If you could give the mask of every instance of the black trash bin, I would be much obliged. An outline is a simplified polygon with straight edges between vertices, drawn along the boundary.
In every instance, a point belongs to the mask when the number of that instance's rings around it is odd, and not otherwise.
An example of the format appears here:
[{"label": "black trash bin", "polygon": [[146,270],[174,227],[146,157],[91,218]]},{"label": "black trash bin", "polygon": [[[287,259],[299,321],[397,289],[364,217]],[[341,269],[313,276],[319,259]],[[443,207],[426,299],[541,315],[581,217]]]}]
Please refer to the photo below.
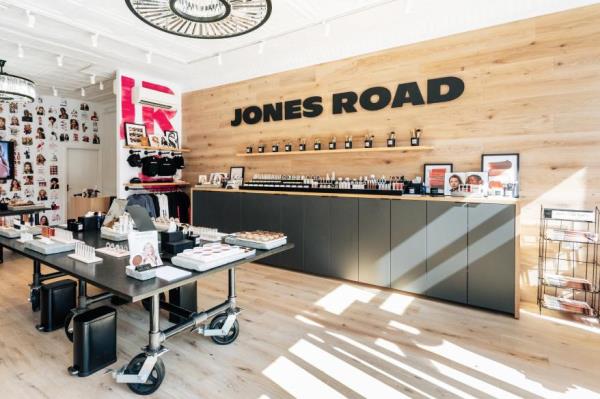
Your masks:
[{"label": "black trash bin", "polygon": [[41,290],[41,302],[40,323],[37,327],[39,331],[48,332],[53,331],[64,327],[65,318],[70,311],[76,307],[76,282],[72,280],[62,280],[42,285]]},{"label": "black trash bin", "polygon": [[117,314],[114,308],[107,306],[102,306],[77,315],[73,318],[73,366],[68,369],[71,373],[80,377],[86,377],[107,366],[117,361],[117,347],[116,343],[117,339]]}]

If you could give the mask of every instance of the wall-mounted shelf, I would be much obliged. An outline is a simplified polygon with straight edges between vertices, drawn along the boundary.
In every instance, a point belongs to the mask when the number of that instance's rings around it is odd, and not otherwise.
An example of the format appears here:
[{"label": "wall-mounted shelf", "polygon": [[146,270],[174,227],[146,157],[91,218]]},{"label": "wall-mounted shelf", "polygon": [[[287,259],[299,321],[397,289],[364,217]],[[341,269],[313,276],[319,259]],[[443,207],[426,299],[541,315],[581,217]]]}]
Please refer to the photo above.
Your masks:
[{"label": "wall-mounted shelf", "polygon": [[319,150],[295,151],[285,152],[286,151],[275,152],[253,153],[241,153],[235,154],[239,157],[249,157],[272,156],[285,156],[308,155],[342,154],[355,153],[393,152],[420,152],[431,151],[435,148],[427,146],[403,146],[399,147],[384,147],[364,148],[342,149],[331,150],[327,149]]},{"label": "wall-mounted shelf", "polygon": [[146,150],[165,151],[169,152],[167,151],[186,153],[192,151],[189,149],[185,148],[181,148],[177,149],[172,147],[160,146],[161,147],[143,146],[131,145],[127,145],[123,147],[127,149],[142,150]]},{"label": "wall-mounted shelf", "polygon": [[191,183],[184,181],[176,181],[174,182],[162,182],[130,183],[125,183],[124,185],[126,190],[133,189],[142,189],[152,187],[168,187],[189,186]]}]

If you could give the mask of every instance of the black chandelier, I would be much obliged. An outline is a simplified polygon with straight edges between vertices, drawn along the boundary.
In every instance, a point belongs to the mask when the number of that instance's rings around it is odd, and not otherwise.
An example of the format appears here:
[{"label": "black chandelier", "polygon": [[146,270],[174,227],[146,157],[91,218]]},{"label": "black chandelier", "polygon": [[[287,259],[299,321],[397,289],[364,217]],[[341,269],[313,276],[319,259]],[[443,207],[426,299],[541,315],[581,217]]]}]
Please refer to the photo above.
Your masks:
[{"label": "black chandelier", "polygon": [[190,38],[213,39],[234,37],[248,33],[258,28],[266,22],[270,16],[272,8],[270,0],[126,0],[127,5],[134,14],[144,22],[157,29],[173,34]]},{"label": "black chandelier", "polygon": [[6,60],[0,60],[0,102],[18,102],[20,103],[33,102],[36,96],[35,89],[35,83],[29,79],[5,73],[3,69],[6,63]]}]

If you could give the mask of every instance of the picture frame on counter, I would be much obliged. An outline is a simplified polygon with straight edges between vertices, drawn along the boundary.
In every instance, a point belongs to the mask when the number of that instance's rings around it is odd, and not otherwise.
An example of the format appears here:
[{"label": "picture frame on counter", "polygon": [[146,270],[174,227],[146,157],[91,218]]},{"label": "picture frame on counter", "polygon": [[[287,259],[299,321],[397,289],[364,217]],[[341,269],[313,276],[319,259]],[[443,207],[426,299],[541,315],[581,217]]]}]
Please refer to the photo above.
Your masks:
[{"label": "picture frame on counter", "polygon": [[237,181],[243,181],[244,177],[245,167],[240,166],[230,167],[230,172],[229,176],[230,180]]},{"label": "picture frame on counter", "polygon": [[432,188],[436,190],[440,193],[444,191],[445,183],[445,177],[446,173],[451,173],[453,170],[453,163],[435,163],[433,164],[424,164],[424,172],[423,173],[425,185],[427,188],[427,193],[430,193]]},{"label": "picture frame on counter", "polygon": [[519,153],[508,154],[482,154],[481,161],[481,170],[488,173],[488,195],[496,197],[508,197],[519,198]]},{"label": "picture frame on counter", "polygon": [[218,172],[216,173],[211,173],[210,176],[209,180],[210,184],[214,185],[219,186],[226,180],[227,180],[227,173]]},{"label": "picture frame on counter", "polygon": [[147,137],[145,124],[125,123],[124,127],[125,131],[125,137],[126,145],[131,146],[141,146],[144,140],[143,139]]}]

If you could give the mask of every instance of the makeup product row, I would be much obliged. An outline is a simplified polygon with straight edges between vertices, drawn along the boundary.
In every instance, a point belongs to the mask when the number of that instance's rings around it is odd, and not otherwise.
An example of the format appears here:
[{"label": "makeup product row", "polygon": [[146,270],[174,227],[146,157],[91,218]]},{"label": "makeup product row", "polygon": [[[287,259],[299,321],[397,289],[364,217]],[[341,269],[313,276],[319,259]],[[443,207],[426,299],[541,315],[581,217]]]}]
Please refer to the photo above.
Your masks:
[{"label": "makeup product row", "polygon": [[[312,147],[313,151],[319,151],[326,148],[330,150],[334,150],[338,149],[337,140],[337,136],[332,136],[329,141],[327,146],[323,145],[320,138],[314,139]],[[410,131],[410,142],[411,146],[418,146],[420,143],[421,129],[414,129]],[[375,136],[371,134],[366,134],[363,139],[363,148],[374,148],[375,140]],[[388,135],[386,142],[386,147],[396,147],[396,133],[392,130]],[[353,149],[353,137],[349,135],[345,137],[343,149]],[[297,151],[307,151],[307,140],[301,137],[298,141]],[[264,153],[269,151],[264,143],[259,143],[256,149],[257,153]],[[291,141],[287,141],[283,147],[283,152],[290,152],[294,150],[293,146]],[[280,152],[281,148],[279,142],[274,142],[270,148],[270,152]],[[250,145],[246,147],[246,153],[250,154],[254,152],[254,147]]]},{"label": "makeup product row", "polygon": [[394,176],[390,177],[382,176],[378,178],[374,175],[357,177],[352,178],[348,177],[337,177],[335,172],[321,176],[290,175],[270,174],[258,174],[254,175],[251,181],[245,183],[241,188],[253,190],[295,191],[318,192],[355,192],[389,194],[395,195],[410,194],[420,194],[424,192],[420,178],[410,181],[405,179],[404,176]]}]

